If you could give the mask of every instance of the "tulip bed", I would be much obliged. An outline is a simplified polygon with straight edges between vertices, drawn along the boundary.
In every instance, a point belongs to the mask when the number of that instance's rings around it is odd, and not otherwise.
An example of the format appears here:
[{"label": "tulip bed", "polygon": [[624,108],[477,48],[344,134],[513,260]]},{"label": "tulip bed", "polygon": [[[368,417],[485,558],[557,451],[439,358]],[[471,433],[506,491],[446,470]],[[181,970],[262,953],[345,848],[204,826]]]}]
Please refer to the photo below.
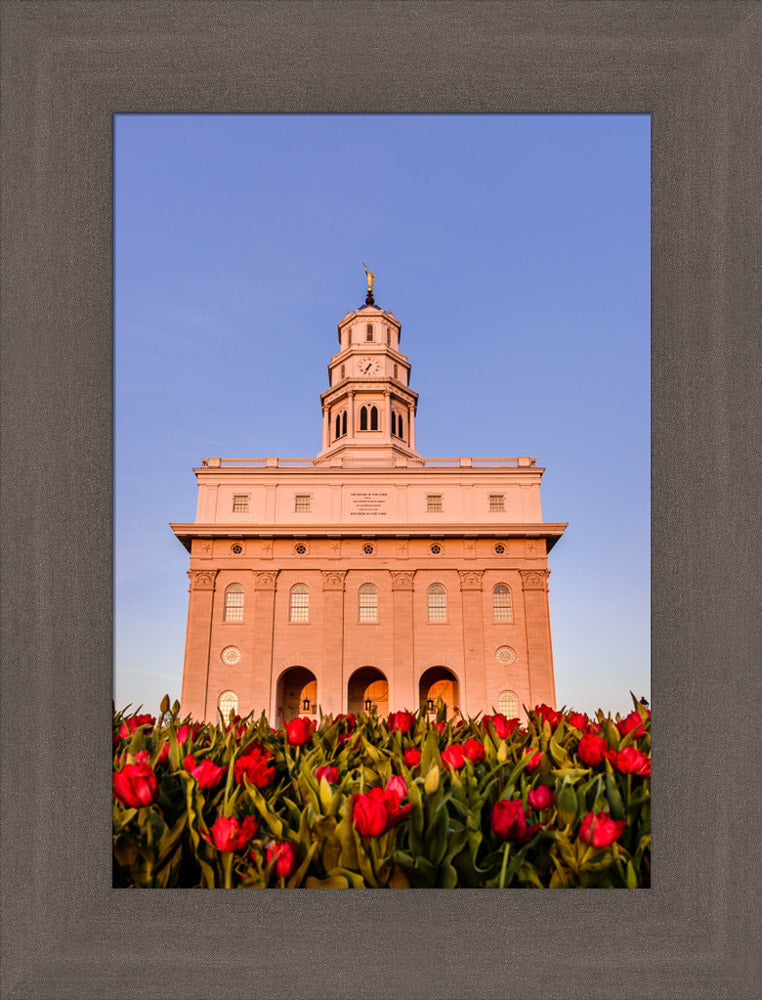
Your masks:
[{"label": "tulip bed", "polygon": [[633,698],[635,709],[627,716],[556,711],[542,704],[528,713],[525,723],[496,714],[476,718],[447,717],[441,703],[435,719],[421,713],[395,712],[383,720],[372,714],[296,719],[273,731],[264,716],[202,724],[178,717],[179,705],[164,698],[159,716],[118,713],[114,716],[113,832],[114,886],[144,888],[359,888],[646,887],[650,885],[650,712]]}]

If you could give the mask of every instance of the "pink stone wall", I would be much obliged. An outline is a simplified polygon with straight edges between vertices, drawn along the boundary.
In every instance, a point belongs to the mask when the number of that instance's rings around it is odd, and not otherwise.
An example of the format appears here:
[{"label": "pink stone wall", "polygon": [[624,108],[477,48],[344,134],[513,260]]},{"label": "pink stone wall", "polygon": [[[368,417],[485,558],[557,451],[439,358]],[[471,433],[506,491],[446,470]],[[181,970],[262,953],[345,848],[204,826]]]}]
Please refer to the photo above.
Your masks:
[{"label": "pink stone wall", "polygon": [[[388,681],[390,710],[419,707],[418,680],[427,669],[442,665],[454,674],[459,686],[459,708],[470,715],[497,708],[500,691],[515,691],[519,704],[554,703],[554,693],[546,585],[546,557],[536,541],[516,541],[502,556],[494,552],[495,540],[479,539],[475,554],[465,557],[471,539],[451,537],[439,542],[443,553],[431,555],[431,539],[373,539],[374,553],[367,557],[362,551],[363,539],[247,540],[245,552],[234,557],[230,539],[215,539],[209,556],[203,540],[193,541],[192,574],[206,581],[207,589],[191,591],[182,710],[200,717],[214,718],[220,693],[232,689],[238,696],[240,714],[265,711],[272,722],[278,718],[277,681],[290,667],[305,667],[317,678],[317,701],[324,712],[347,711],[347,685],[354,670],[370,666],[382,671]],[[294,583],[309,587],[309,622],[289,621],[290,593]],[[226,588],[235,582],[243,587],[244,606],[242,622],[222,620]],[[377,588],[378,622],[359,621],[359,587],[369,582]],[[494,622],[493,587],[501,582],[511,587],[511,620]],[[436,583],[446,588],[446,622],[429,622],[428,589]],[[498,662],[497,649],[508,645],[516,655],[512,664]],[[240,659],[234,664],[223,663],[222,652],[231,645],[240,651]],[[309,548],[304,556],[295,555],[294,546],[300,542]]]}]

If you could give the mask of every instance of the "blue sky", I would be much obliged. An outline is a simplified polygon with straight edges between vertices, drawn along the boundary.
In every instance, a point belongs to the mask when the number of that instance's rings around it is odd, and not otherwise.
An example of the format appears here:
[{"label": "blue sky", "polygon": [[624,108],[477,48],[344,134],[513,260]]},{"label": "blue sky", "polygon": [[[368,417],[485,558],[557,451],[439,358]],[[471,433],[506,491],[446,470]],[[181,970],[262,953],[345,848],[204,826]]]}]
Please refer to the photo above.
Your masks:
[{"label": "blue sky", "polygon": [[195,519],[195,467],[203,456],[312,456],[321,448],[320,392],[327,387],[327,362],[337,349],[336,323],[364,301],[364,260],[376,274],[376,302],[403,322],[401,348],[412,361],[411,385],[419,394],[416,447],[427,456],[536,456],[543,467],[543,519],[570,525],[549,556],[551,622],[558,703],[586,710],[630,711],[629,691],[650,697],[650,123],[647,115],[121,115],[115,118],[115,703],[156,709],[164,693],[180,697],[187,607],[187,554],[167,525]]}]

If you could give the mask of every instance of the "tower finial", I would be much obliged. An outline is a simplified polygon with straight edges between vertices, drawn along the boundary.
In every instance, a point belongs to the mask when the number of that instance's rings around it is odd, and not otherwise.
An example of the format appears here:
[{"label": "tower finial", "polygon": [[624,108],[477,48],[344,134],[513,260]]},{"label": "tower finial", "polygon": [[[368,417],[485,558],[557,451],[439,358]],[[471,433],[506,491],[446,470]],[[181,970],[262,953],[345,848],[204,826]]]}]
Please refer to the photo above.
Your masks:
[{"label": "tower finial", "polygon": [[367,283],[367,291],[365,303],[367,305],[375,305],[373,294],[373,285],[375,278],[373,274],[365,264],[365,262],[362,262],[365,271]]}]

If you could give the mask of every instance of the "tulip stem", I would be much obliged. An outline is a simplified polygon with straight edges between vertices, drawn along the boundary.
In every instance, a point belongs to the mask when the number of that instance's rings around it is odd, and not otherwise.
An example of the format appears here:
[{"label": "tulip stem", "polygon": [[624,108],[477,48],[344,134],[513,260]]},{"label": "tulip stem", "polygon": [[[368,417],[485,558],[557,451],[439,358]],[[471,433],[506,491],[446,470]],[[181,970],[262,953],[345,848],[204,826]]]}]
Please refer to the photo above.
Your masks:
[{"label": "tulip stem", "polygon": [[510,842],[507,841],[504,845],[502,864],[498,887],[502,889],[506,886],[504,885],[508,860],[510,852]]},{"label": "tulip stem", "polygon": [[234,856],[232,852],[225,852],[223,855],[222,861],[224,888],[228,889],[232,889],[232,871]]}]

